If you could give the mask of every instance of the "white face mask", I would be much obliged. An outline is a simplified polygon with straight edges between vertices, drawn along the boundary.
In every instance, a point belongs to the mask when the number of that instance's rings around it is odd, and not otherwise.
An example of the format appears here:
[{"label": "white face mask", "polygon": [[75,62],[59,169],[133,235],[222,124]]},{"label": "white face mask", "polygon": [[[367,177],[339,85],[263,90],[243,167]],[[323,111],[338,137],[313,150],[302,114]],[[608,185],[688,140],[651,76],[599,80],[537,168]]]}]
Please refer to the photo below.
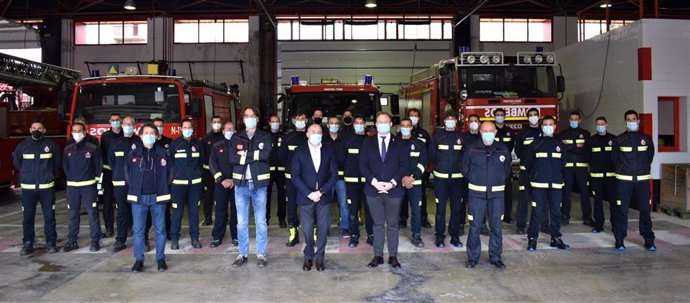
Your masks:
[{"label": "white face mask", "polygon": [[410,121],[411,121],[413,126],[416,126],[417,125],[419,121],[419,117],[414,116],[410,116],[412,117],[409,117]]},{"label": "white face mask", "polygon": [[72,134],[73,139],[78,143],[81,142],[84,138],[85,137],[84,133],[74,132]]},{"label": "white face mask", "polygon": [[537,125],[539,121],[539,117],[537,116],[530,116],[528,119],[530,124],[533,125]]},{"label": "white face mask", "polygon": [[479,123],[477,122],[470,122],[469,126],[470,130],[475,131],[479,128]]},{"label": "white face mask", "polygon": [[221,131],[220,130],[222,126],[221,123],[212,123],[212,130],[215,132]]}]

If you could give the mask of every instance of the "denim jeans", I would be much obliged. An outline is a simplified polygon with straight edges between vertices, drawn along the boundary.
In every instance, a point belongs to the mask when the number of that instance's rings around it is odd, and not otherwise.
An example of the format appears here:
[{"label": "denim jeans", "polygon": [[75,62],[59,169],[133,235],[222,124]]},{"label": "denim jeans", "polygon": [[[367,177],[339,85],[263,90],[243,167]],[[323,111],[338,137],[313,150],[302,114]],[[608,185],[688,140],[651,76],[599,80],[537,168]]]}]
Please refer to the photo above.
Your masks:
[{"label": "denim jeans", "polygon": [[243,182],[235,186],[235,195],[238,225],[237,225],[239,248],[239,255],[248,256],[249,244],[249,209],[250,203],[253,208],[256,228],[257,255],[266,255],[267,237],[266,208],[267,186],[261,187],[255,187],[253,183],[249,182]]},{"label": "denim jeans", "polygon": [[347,191],[346,184],[344,180],[339,180],[335,183],[334,190],[337,196],[338,202],[339,207],[340,221],[339,225],[341,230],[347,231],[349,228],[349,209],[347,201]]},{"label": "denim jeans", "polygon": [[166,259],[164,254],[166,238],[165,225],[165,210],[168,204],[156,202],[156,195],[143,195],[138,197],[138,202],[131,204],[133,220],[133,244],[134,256],[136,261],[144,261],[144,233],[146,225],[147,217],[149,211],[151,212],[155,234],[156,261]]}]

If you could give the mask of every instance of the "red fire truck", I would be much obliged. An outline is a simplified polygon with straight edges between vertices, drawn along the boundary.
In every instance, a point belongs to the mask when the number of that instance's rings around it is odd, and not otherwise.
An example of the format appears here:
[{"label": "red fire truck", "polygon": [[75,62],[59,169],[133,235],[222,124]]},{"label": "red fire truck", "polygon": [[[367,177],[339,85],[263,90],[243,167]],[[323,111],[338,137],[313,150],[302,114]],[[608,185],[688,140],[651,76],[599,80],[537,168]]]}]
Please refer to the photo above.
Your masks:
[{"label": "red fire truck", "polygon": [[459,57],[442,61],[435,65],[414,75],[411,84],[402,88],[400,92],[402,98],[400,102],[402,109],[419,108],[423,115],[423,127],[432,130],[443,125],[442,121],[444,112],[450,110],[458,112],[464,130],[468,115],[477,114],[482,121],[493,120],[493,109],[502,108],[506,110],[506,124],[518,132],[527,122],[527,109],[534,107],[540,110],[541,115],[552,115],[558,118],[558,94],[564,91],[564,77],[555,75],[556,59],[555,53],[541,52],[519,52],[515,58],[505,58],[502,52],[463,52]]}]

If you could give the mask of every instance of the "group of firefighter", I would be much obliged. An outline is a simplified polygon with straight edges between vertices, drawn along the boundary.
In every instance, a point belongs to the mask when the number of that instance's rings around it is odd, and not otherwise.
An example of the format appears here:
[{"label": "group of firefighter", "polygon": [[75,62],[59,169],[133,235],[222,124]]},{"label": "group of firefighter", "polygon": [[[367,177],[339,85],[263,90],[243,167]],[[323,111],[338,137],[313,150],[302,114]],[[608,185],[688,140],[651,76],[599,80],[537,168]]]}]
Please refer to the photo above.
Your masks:
[{"label": "group of firefighter", "polygon": [[[110,128],[101,135],[100,141],[90,135],[85,120],[71,124],[71,137],[63,151],[45,134],[45,127],[39,120],[31,124],[31,136],[16,147],[14,161],[22,190],[23,236],[22,255],[34,253],[34,221],[37,205],[41,205],[45,222],[46,249],[50,253],[57,252],[54,179],[57,170],[62,169],[66,178],[69,227],[64,252],[78,249],[80,213],[84,207],[89,217],[91,252],[100,250],[100,238],[115,236],[114,252],[125,249],[127,236],[132,234],[135,260],[134,272],[143,270],[143,252],[149,250],[148,229],[155,226],[156,260],[160,271],[167,269],[163,253],[167,236],[173,250],[180,249],[181,226],[185,207],[188,214],[188,227],[191,247],[199,250],[199,208],[203,209],[203,225],[213,225],[210,247],[221,246],[229,225],[231,243],[240,246],[239,266],[246,261],[249,204],[254,210],[257,233],[257,260],[259,266],[265,266],[265,229],[271,217],[271,194],[275,186],[278,226],[288,230],[286,246],[299,244],[298,188],[293,184],[290,166],[299,147],[309,144],[307,130],[314,124],[321,126],[323,136],[320,142],[334,154],[337,164],[337,180],[332,190],[337,203],[341,236],[349,239],[348,248],[358,247],[360,238],[360,219],[364,221],[368,245],[374,245],[374,225],[364,192],[370,181],[360,171],[360,152],[366,138],[376,134],[376,129],[367,128],[367,120],[349,110],[325,118],[322,110],[292,116],[291,131],[285,133],[279,116],[271,115],[264,132],[257,127],[259,112],[247,107],[242,124],[246,137],[234,138],[235,124],[215,115],[211,122],[211,132],[200,138],[196,138],[192,120],[184,119],[179,126],[180,138],[173,140],[164,135],[164,120],[156,119],[136,130],[137,121],[132,117],[113,114],[109,117]],[[442,124],[432,136],[421,127],[419,109],[409,109],[395,137],[402,141],[410,160],[396,226],[406,228],[410,216],[411,245],[424,247],[420,228],[431,228],[427,212],[427,190],[432,175],[436,206],[434,244],[438,248],[445,248],[446,231],[453,247],[461,247],[466,223],[471,225],[468,238],[468,267],[476,266],[480,251],[479,233],[490,235],[489,255],[493,265],[505,268],[500,259],[502,247],[501,223],[516,224],[516,234],[527,234],[527,250],[536,251],[539,231],[551,235],[550,247],[569,249],[561,237],[560,226],[569,223],[571,216],[571,193],[575,187],[579,193],[583,224],[591,226],[593,234],[604,231],[604,200],[608,201],[615,249],[625,250],[624,240],[627,235],[628,209],[631,204],[637,206],[640,216],[640,231],[648,251],[656,250],[650,215],[650,169],[655,149],[652,138],[641,132],[638,114],[631,109],[624,114],[626,130],[618,136],[608,133],[606,117],[595,118],[595,133],[591,134],[581,126],[581,113],[571,112],[567,129],[557,132],[557,119],[548,115],[541,117],[538,108],[529,108],[527,122],[516,136],[508,125],[505,109],[493,110],[493,119],[483,122],[477,114],[467,117],[468,131],[461,131],[457,114],[445,112]],[[513,221],[511,155],[513,151],[519,159],[519,197]],[[99,177],[103,192],[103,217],[105,232],[101,231],[97,186]],[[450,208],[449,221],[446,225],[446,206]],[[250,187],[237,188],[239,180]],[[310,230],[307,234],[316,238],[317,234]],[[527,215],[531,207],[529,227]]]}]

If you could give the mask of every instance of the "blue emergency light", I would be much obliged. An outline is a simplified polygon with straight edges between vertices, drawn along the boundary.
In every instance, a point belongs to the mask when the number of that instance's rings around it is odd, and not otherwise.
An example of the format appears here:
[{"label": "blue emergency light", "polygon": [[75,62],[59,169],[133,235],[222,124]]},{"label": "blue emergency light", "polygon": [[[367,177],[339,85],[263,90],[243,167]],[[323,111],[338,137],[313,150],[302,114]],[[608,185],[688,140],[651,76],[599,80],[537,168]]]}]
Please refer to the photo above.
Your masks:
[{"label": "blue emergency light", "polygon": [[364,84],[367,85],[372,85],[373,79],[373,78],[370,74],[366,74],[364,78]]},{"label": "blue emergency light", "polygon": [[298,85],[299,83],[299,77],[296,75],[292,75],[291,78],[291,85]]},{"label": "blue emergency light", "polygon": [[91,70],[90,76],[93,77],[100,77],[100,71],[96,69],[95,70]]}]

